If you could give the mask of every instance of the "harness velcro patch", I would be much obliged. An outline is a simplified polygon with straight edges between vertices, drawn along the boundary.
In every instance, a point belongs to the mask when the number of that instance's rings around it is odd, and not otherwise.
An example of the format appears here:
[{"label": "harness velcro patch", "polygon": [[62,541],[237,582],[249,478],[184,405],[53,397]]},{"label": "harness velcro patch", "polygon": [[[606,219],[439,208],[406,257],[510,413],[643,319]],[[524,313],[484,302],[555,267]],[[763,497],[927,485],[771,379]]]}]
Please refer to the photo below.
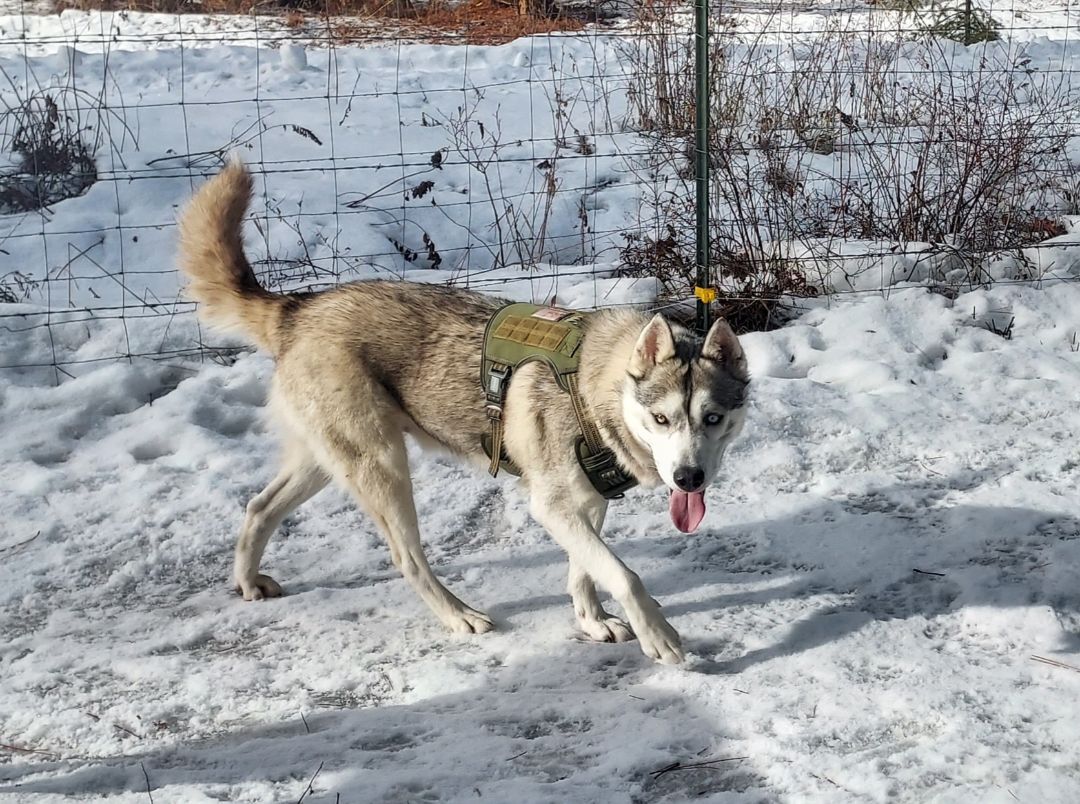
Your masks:
[{"label": "harness velcro patch", "polygon": [[569,355],[573,354],[566,349],[567,336],[574,330],[570,325],[531,316],[508,315],[499,324],[493,334],[495,338],[550,352],[560,352]]}]

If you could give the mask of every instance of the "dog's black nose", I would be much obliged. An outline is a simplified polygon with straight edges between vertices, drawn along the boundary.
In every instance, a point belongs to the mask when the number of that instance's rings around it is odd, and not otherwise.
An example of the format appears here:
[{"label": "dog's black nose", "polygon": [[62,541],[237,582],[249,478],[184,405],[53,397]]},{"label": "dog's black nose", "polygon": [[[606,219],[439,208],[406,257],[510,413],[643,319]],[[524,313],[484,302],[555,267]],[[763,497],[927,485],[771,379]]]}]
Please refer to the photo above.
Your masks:
[{"label": "dog's black nose", "polygon": [[684,466],[676,469],[674,473],[674,480],[676,484],[681,490],[689,492],[699,490],[703,484],[705,479],[705,473],[700,467],[692,466]]}]

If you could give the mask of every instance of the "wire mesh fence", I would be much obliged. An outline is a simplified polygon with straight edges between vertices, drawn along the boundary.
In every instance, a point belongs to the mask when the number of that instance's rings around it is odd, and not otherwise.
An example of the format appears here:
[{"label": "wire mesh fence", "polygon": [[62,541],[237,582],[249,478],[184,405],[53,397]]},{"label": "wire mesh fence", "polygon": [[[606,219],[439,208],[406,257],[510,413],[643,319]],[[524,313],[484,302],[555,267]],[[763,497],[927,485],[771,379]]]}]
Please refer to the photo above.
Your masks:
[{"label": "wire mesh fence", "polygon": [[[316,289],[373,276],[446,283],[521,298],[590,307],[633,303],[689,311],[694,283],[693,127],[695,111],[691,8],[663,0],[583,8],[495,2],[366,4],[330,3],[273,8],[157,1],[101,11],[92,3],[67,8],[0,2],[0,258],[0,370],[73,376],[81,365],[136,358],[229,359],[237,344],[199,328],[174,266],[176,214],[197,186],[237,152],[258,177],[246,238],[258,276],[272,290]],[[983,3],[894,0],[874,5],[714,3],[710,44],[711,257],[719,312],[745,328],[770,326],[800,299],[830,300],[857,293],[938,291],[950,297],[986,283],[1071,280],[1079,270],[1080,106],[1074,82],[1078,12],[1066,2]]]}]

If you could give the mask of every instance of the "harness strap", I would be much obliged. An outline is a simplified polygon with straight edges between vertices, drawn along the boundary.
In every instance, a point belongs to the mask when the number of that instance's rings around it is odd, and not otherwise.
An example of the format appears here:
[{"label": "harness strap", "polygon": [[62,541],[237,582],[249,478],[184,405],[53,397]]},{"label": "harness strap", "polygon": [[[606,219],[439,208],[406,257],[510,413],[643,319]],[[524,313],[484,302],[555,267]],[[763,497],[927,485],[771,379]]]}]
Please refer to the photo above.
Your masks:
[{"label": "harness strap", "polygon": [[594,454],[606,449],[596,426],[586,410],[584,401],[579,391],[576,374],[570,374],[565,377],[570,398],[579,427],[590,452]]},{"label": "harness strap", "polygon": [[491,418],[491,461],[489,467],[489,472],[493,477],[497,477],[502,458],[503,440],[503,428],[501,418],[497,419]]},{"label": "harness strap", "polygon": [[502,461],[504,428],[503,423],[503,409],[511,372],[511,367],[493,362],[488,370],[487,378],[484,390],[486,399],[485,410],[491,424],[490,446],[491,460],[489,471],[493,478],[497,476]]}]

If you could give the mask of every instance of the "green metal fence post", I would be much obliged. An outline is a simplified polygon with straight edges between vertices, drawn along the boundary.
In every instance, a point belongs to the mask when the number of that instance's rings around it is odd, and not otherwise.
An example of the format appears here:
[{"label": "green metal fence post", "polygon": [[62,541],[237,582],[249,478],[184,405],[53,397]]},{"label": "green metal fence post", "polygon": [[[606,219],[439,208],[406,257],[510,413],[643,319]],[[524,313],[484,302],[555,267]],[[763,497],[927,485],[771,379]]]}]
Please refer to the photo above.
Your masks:
[{"label": "green metal fence post", "polygon": [[709,98],[708,0],[695,0],[695,64],[696,80],[695,103],[695,178],[696,200],[696,285],[697,307],[696,322],[698,331],[703,334],[708,331],[710,324],[710,313],[709,294],[704,290],[711,288],[709,261],[709,112],[710,105]]}]

